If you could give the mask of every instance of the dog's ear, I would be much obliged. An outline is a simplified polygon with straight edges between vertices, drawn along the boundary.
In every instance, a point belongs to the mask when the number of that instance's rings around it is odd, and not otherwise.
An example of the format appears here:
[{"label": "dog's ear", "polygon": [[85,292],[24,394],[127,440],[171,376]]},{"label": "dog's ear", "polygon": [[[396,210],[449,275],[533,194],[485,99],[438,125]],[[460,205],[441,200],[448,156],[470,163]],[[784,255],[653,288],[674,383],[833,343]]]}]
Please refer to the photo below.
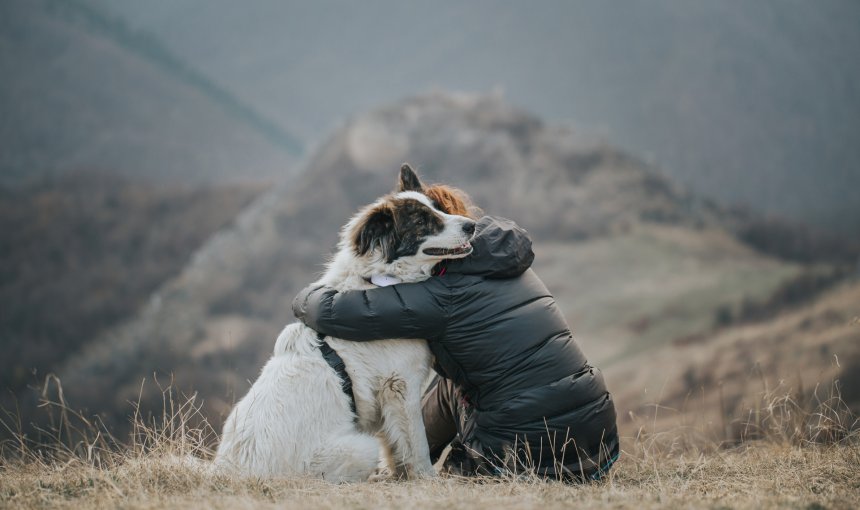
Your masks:
[{"label": "dog's ear", "polygon": [[404,163],[401,167],[397,192],[409,191],[424,192],[424,187],[419,178],[415,172],[408,163]]},{"label": "dog's ear", "polygon": [[394,212],[389,205],[383,204],[373,209],[359,226],[354,234],[353,241],[355,251],[357,255],[362,256],[377,248],[381,250],[386,261],[390,262],[396,250],[397,239]]}]

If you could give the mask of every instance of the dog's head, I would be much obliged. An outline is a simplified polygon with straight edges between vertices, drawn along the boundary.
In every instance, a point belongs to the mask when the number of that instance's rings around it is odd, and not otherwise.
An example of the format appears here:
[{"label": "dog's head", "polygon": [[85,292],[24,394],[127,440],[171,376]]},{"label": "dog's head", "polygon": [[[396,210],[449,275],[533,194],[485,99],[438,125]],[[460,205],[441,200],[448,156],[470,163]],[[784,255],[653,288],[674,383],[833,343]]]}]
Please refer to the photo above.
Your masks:
[{"label": "dog's head", "polygon": [[389,265],[433,266],[440,260],[465,257],[473,250],[469,242],[475,231],[475,221],[465,216],[449,214],[439,209],[429,197],[423,193],[424,186],[413,170],[407,165],[402,166],[397,190],[361,211],[349,224],[346,233],[356,256]]}]

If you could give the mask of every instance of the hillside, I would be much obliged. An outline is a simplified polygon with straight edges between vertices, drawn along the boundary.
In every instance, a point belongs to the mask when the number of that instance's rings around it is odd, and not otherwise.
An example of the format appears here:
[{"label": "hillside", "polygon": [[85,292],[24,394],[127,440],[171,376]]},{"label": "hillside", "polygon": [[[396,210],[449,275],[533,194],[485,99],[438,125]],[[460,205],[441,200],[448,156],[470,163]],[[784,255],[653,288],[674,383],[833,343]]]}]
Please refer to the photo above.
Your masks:
[{"label": "hillside", "polygon": [[607,368],[626,360],[638,360],[641,354],[708,329],[713,322],[715,310],[726,303],[738,305],[748,299],[764,299],[783,282],[798,274],[799,266],[763,256],[740,243],[724,230],[713,228],[698,231],[678,226],[645,224],[628,232],[577,243],[544,243],[537,246],[536,268],[558,299],[578,340],[598,366]]},{"label": "hillside", "polygon": [[260,185],[183,186],[155,184],[104,173],[70,173],[13,191],[0,187],[0,347],[5,353],[0,359],[0,409],[13,410],[16,396],[24,400],[25,420],[29,415],[32,396],[26,386],[40,387],[45,378],[100,333],[134,315],[160,285],[180,271],[194,251],[216,231],[226,226],[259,191]]},{"label": "hillside", "polygon": [[284,323],[292,321],[289,305],[296,292],[314,279],[335,243],[339,227],[357,207],[392,189],[398,164],[409,159],[428,181],[443,181],[464,187],[488,213],[513,217],[532,232],[538,255],[535,267],[555,293],[587,353],[598,364],[637,354],[644,344],[637,340],[635,322],[655,314],[663,319],[647,333],[647,346],[658,346],[697,331],[712,320],[716,305],[741,301],[745,296],[765,296],[799,268],[760,255],[739,243],[722,227],[723,211],[680,190],[638,160],[568,129],[551,126],[493,96],[458,96],[434,94],[408,99],[355,118],[333,134],[306,163],[300,181],[271,190],[248,207],[231,226],[212,237],[178,276],[163,286],[137,317],[101,337],[64,366],[60,372],[69,404],[100,413],[109,424],[125,424],[129,401],[137,401],[143,377],[151,382],[143,391],[143,410],[154,409],[162,402],[152,376],[163,383],[173,377],[178,389],[204,397],[206,414],[217,424],[227,413],[233,400],[242,395],[271,351],[272,342]]},{"label": "hillside", "polygon": [[236,98],[183,63],[154,41],[89,8],[85,2],[45,0],[11,0],[0,3],[0,75],[0,145],[0,183],[9,185],[83,169],[95,169],[140,178],[165,178],[180,182],[245,181],[268,181],[287,174],[295,157],[289,144],[280,144],[265,120]]},{"label": "hillside", "polygon": [[[847,281],[806,304],[786,310],[770,319],[706,331],[702,334],[672,343],[642,354],[634,360],[609,367],[607,378],[621,382],[612,385],[619,398],[646,420],[648,429],[669,430],[683,425],[717,440],[736,441],[766,433],[764,429],[774,425],[763,420],[774,400],[784,396],[790,396],[788,411],[810,411],[824,403],[834,411],[842,411],[845,405],[860,417],[860,280]],[[643,422],[625,420],[626,429],[629,433]],[[838,415],[825,413],[821,421],[833,420]],[[653,417],[655,403],[662,409],[657,417]],[[842,423],[846,426],[860,426],[860,423]]]}]

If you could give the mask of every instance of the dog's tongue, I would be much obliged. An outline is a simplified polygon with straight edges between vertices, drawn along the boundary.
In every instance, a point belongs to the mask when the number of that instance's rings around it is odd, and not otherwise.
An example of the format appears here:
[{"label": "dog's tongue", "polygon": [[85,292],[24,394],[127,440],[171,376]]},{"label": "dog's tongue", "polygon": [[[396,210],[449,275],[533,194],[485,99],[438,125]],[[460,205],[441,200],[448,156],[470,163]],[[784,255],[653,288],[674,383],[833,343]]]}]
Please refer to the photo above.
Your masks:
[{"label": "dog's tongue", "polygon": [[384,274],[373,274],[370,279],[371,283],[378,286],[383,287],[401,283],[401,280],[398,278],[390,275]]}]

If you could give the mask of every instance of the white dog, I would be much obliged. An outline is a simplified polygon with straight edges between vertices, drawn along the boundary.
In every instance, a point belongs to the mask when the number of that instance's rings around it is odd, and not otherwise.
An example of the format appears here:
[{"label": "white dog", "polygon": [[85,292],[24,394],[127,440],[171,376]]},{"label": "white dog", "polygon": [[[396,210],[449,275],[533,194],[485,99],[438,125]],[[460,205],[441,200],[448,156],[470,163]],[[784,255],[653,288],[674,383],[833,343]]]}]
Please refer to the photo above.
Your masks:
[{"label": "white dog", "polygon": [[[431,355],[424,340],[389,340],[357,343],[331,338],[324,339],[343,360],[352,385],[356,412],[337,372],[324,358],[317,333],[301,323],[288,324],[278,338],[272,356],[245,397],[238,402],[227,419],[214,464],[237,474],[262,477],[313,476],[335,481],[365,481],[376,469],[380,456],[380,439],[394,473],[398,476],[419,477],[434,476],[421,413],[421,389],[429,370]],[[435,264],[441,260],[467,256],[471,251],[470,241],[475,221],[439,211],[421,191],[421,183],[407,164],[402,167],[399,190],[362,209],[342,230],[338,251],[318,284],[342,290],[371,288],[369,279],[375,275],[390,275],[406,283],[428,279]]]}]

